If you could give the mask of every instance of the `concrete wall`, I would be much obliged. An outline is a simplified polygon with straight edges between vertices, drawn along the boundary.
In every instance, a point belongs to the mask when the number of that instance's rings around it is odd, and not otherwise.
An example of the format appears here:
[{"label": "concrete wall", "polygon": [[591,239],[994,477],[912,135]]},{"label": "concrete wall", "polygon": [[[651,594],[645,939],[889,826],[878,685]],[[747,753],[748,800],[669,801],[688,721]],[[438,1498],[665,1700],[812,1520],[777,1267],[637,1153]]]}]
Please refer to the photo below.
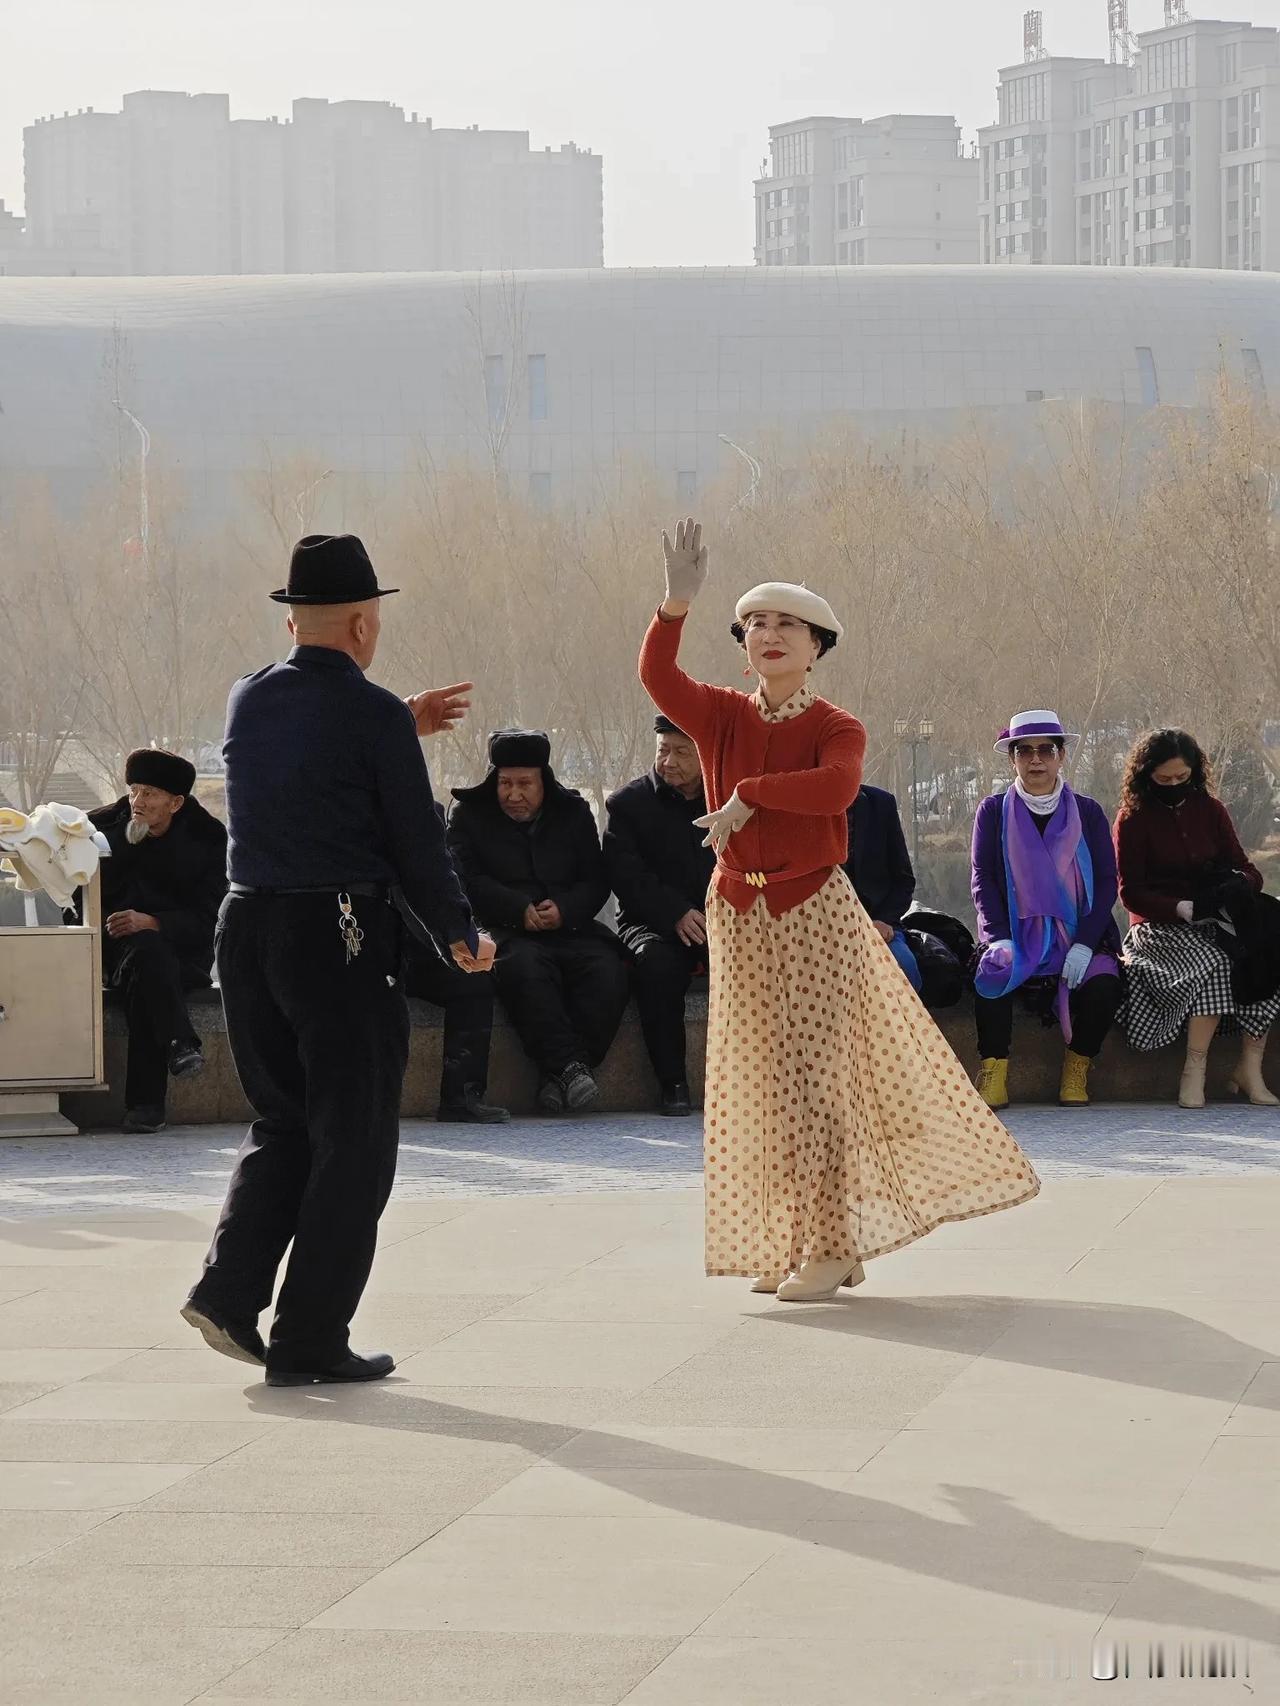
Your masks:
[{"label": "concrete wall", "polygon": [[1273,399],[1280,394],[1280,276],[1164,269],[810,266],[613,271],[200,279],[0,279],[0,474],[40,474],[64,501],[84,493],[101,474],[105,360],[122,339],[130,375],[125,403],[150,431],[152,472],[176,470],[194,505],[226,520],[266,457],[315,456],[336,480],[395,481],[427,455],[438,462],[489,455],[483,358],[502,358],[518,376],[533,353],[544,357],[547,409],[536,417],[519,385],[504,412],[504,465],[518,493],[535,473],[555,497],[592,496],[626,464],[648,465],[668,479],[693,471],[699,485],[740,464],[726,437],[762,455],[778,434],[783,448],[836,423],[954,429],[954,411],[983,410],[1030,436],[1027,395],[1092,399],[1136,411],[1145,405],[1137,348],[1150,349],[1164,405],[1192,406],[1209,395],[1222,369],[1242,383],[1245,349]]},{"label": "concrete wall", "polygon": [[[243,1122],[252,1117],[233,1070],[221,1007],[212,991],[194,998],[191,1012],[204,1039],[207,1066],[200,1077],[172,1084],[168,1110],[171,1123]],[[1139,1055],[1113,1034],[1094,1073],[1093,1088],[1097,1101],[1173,1102],[1181,1065],[1181,1047]],[[656,1108],[657,1094],[633,1007],[601,1072],[602,1112],[645,1112]],[[1010,1078],[1012,1098],[1018,1102],[1056,1102],[1062,1051],[1061,1036],[1031,1020],[1020,1019],[1015,1035]],[[432,1117],[437,1107],[443,1035],[440,1009],[414,1000],[412,1041],[403,1106],[405,1117]],[[121,1116],[126,1038],[121,1013],[109,1007],[106,1043],[106,1074],[114,1088],[104,1094],[63,1096],[62,1107],[67,1116],[86,1129],[117,1125]],[[520,1114],[531,1114],[538,1080],[512,1029],[500,1012],[494,1029],[490,1098]],[[949,1043],[971,1071],[978,1066],[971,1004],[967,998],[960,1006],[935,1015]],[[695,992],[689,998],[690,1077],[695,1099],[701,1101],[706,1022],[706,996]],[[1237,1045],[1227,1039],[1212,1051],[1209,1096],[1222,1098]]]}]

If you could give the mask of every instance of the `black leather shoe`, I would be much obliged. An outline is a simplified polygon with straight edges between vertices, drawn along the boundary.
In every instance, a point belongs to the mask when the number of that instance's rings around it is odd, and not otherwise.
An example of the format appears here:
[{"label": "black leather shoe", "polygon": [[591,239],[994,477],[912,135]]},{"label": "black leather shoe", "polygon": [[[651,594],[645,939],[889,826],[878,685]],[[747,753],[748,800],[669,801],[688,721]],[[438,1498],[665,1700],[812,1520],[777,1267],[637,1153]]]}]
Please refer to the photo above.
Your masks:
[{"label": "black leather shoe", "polygon": [[568,1110],[576,1112],[594,1104],[599,1098],[599,1086],[586,1066],[579,1062],[571,1062],[559,1075],[559,1082],[565,1105]]},{"label": "black leather shoe", "polygon": [[166,1128],[165,1109],[160,1107],[144,1106],[126,1110],[122,1123],[124,1130],[132,1133],[154,1134]]},{"label": "black leather shoe", "polygon": [[193,1076],[203,1071],[205,1063],[201,1047],[197,1044],[174,1041],[170,1046],[168,1058],[168,1070],[170,1075],[176,1078]]},{"label": "black leather shoe", "polygon": [[484,1102],[480,1087],[467,1084],[460,1098],[441,1103],[436,1117],[438,1122],[453,1123],[500,1124],[510,1122],[510,1112],[505,1108]]},{"label": "black leather shoe", "polygon": [[536,1108],[542,1115],[552,1116],[563,1114],[566,1105],[563,1091],[558,1077],[550,1077],[541,1081],[536,1098]]},{"label": "black leather shoe", "polygon": [[326,1383],[349,1383],[369,1381],[383,1378],[393,1372],[395,1365],[393,1357],[386,1353],[377,1353],[367,1356],[349,1353],[341,1361],[327,1368],[308,1371],[267,1368],[266,1384],[275,1387],[305,1386]]},{"label": "black leather shoe", "polygon": [[662,1087],[661,1093],[660,1110],[662,1115],[670,1117],[682,1117],[691,1115],[693,1110],[689,1086],[684,1080]]},{"label": "black leather shoe", "polygon": [[182,1318],[199,1331],[210,1348],[236,1360],[261,1365],[265,1363],[265,1346],[256,1325],[234,1322],[207,1306],[189,1300],[180,1311]]}]

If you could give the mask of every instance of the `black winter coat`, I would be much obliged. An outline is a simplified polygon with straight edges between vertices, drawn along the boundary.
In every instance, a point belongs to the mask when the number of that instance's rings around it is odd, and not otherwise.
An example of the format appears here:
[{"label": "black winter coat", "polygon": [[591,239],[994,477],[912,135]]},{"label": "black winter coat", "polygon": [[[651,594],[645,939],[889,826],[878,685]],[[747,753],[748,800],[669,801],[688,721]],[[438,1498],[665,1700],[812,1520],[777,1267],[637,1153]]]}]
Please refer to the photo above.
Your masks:
[{"label": "black winter coat", "polygon": [[915,892],[915,876],[894,794],[864,783],[848,812],[849,856],[844,867],[870,919],[898,928]]},{"label": "black winter coat", "polygon": [[708,889],[715,866],[715,853],[701,845],[705,831],[693,827],[693,820],[707,812],[702,792],[689,801],[651,771],[615,792],[606,802],[607,816],[603,845],[608,878],[618,902],[618,929],[624,942],[650,934],[674,938],[676,922],[691,908],[705,910]]},{"label": "black winter coat", "polygon": [[498,803],[496,771],[475,787],[454,790],[446,843],[478,921],[498,941],[525,934],[524,913],[529,904],[551,898],[561,910],[564,933],[594,933],[613,940],[612,932],[594,920],[608,898],[609,888],[600,842],[589,805],[579,793],[560,784],[549,769],[545,773],[545,799],[540,814],[530,826],[521,825],[506,816]]},{"label": "black winter coat", "polygon": [[88,814],[92,823],[107,837],[112,853],[100,863],[103,920],[113,912],[131,909],[155,916],[162,936],[182,960],[207,974],[213,959],[213,941],[218,912],[227,889],[227,833],[223,824],[190,796],[164,836],[130,845],[125,834],[130,815],[129,799],[125,797]]}]

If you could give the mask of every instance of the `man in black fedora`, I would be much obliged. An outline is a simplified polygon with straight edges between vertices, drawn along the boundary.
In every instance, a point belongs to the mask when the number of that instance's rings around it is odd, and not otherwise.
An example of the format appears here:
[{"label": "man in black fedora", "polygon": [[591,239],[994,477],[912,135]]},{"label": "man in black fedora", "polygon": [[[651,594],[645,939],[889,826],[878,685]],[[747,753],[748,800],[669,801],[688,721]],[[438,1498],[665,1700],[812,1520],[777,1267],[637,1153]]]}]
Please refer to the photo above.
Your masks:
[{"label": "man in black fedora", "polygon": [[201,1044],[188,1012],[186,992],[209,987],[216,919],[226,888],[226,831],[221,823],[192,798],[196,768],[182,755],[152,747],[130,752],[125,765],[126,795],[90,813],[90,821],[105,835],[112,853],[101,865],[104,977],[124,1008],[128,1032],[124,1123],[127,1131],[157,1133],[165,1124],[167,1079],[190,1076],[203,1068]]},{"label": "man in black fedora", "polygon": [[[418,695],[407,704],[364,678],[377,648],[383,589],[358,538],[312,535],[295,546],[286,587],[270,595],[290,607],[288,627],[295,643],[289,657],[237,682],[230,695],[224,744],[231,886],[218,922],[217,963],[232,1050],[243,1088],[257,1116],[242,1147],[203,1272],[182,1312],[217,1351],[265,1366],[268,1385],[380,1379],[394,1368],[391,1356],[353,1354],[347,1332],[371,1268],[378,1220],[395,1176],[400,1096],[408,1049],[408,1015],[400,977],[403,922],[468,972],[488,968],[494,945],[479,933],[447,852],[418,736],[455,723],[466,711],[469,683]],[[292,1248],[266,1346],[257,1327],[290,1240]]]}]

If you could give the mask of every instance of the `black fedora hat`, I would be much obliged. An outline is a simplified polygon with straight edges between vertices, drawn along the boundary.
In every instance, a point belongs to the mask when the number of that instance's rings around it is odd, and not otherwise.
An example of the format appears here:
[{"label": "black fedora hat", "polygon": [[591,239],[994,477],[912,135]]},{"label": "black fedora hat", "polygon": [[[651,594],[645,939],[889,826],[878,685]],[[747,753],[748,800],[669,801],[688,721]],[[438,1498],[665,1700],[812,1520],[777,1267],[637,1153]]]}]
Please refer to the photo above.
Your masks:
[{"label": "black fedora hat", "polygon": [[293,549],[287,586],[270,594],[273,601],[294,605],[330,605],[356,603],[389,595],[400,589],[379,587],[373,565],[361,540],[354,534],[336,536],[308,535],[299,540]]}]

